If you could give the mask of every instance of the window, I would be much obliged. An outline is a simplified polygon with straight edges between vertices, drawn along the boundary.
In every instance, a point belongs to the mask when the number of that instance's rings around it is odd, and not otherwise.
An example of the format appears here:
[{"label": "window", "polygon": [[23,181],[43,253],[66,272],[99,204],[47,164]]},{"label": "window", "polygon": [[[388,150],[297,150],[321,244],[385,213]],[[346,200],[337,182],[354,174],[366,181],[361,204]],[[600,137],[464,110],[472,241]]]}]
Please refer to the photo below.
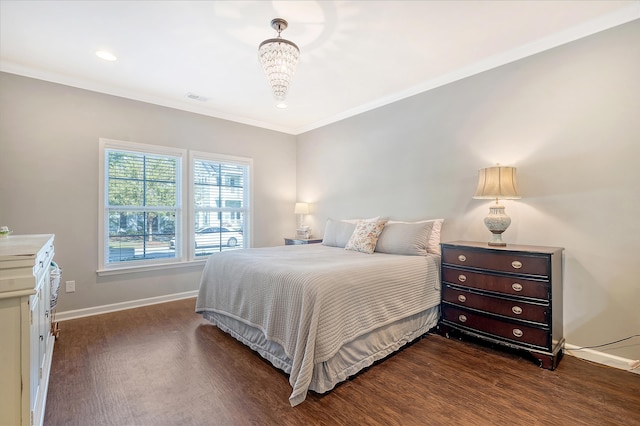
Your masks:
[{"label": "window", "polygon": [[214,252],[224,251],[247,247],[248,224],[249,210],[249,175],[250,161],[235,157],[219,156],[203,153],[191,153],[191,169],[193,176],[193,195],[194,253],[196,257],[210,254]]},{"label": "window", "polygon": [[215,252],[240,249],[249,246],[249,209],[250,159],[192,152],[187,165],[185,150],[101,139],[100,195],[101,211],[99,272],[183,263],[202,258]]}]

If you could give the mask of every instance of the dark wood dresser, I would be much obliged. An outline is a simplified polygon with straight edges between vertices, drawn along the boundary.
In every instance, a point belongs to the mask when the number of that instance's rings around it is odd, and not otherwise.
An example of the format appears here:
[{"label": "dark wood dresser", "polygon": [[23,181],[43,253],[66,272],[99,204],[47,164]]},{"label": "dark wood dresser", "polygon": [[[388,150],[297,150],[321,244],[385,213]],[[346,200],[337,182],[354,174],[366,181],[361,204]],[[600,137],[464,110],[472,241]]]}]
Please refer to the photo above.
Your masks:
[{"label": "dark wood dresser", "polygon": [[527,351],[546,369],[554,370],[562,356],[564,343],[562,305],[562,248],[518,245],[499,247],[488,246],[487,243],[458,241],[442,244],[442,310],[438,330],[447,337],[451,335],[469,336],[515,349]]}]

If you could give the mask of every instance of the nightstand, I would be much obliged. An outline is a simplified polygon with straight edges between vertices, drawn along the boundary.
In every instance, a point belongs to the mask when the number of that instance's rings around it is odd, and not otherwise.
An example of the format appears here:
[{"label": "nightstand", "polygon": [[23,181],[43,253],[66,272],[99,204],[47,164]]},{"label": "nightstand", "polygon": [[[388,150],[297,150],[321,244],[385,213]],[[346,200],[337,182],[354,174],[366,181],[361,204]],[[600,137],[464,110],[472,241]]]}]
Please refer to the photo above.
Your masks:
[{"label": "nightstand", "polygon": [[468,336],[514,349],[526,351],[539,361],[541,367],[553,370],[561,360],[564,343],[562,305],[562,248],[518,245],[508,245],[504,247],[489,246],[485,243],[459,241],[442,244],[442,262],[441,266],[442,290],[441,318],[438,327],[439,332],[447,337],[453,335]]},{"label": "nightstand", "polygon": [[284,238],[285,244],[286,245],[301,245],[312,244],[321,243],[323,239],[318,239],[310,238],[312,239],[294,238]]}]

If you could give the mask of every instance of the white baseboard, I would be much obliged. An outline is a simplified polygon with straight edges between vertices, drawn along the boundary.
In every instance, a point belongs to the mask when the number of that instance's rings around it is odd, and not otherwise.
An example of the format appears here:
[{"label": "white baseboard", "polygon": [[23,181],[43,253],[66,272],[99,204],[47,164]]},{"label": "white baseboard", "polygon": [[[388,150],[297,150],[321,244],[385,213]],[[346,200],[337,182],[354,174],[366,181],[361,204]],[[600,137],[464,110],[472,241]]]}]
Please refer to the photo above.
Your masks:
[{"label": "white baseboard", "polygon": [[90,316],[140,307],[195,297],[197,296],[198,290],[167,295],[118,303],[68,311],[58,312],[57,311],[55,317],[56,321],[63,321]]},{"label": "white baseboard", "polygon": [[640,360],[633,360],[590,349],[583,349],[577,350],[581,347],[565,343],[565,348],[566,354],[590,361],[639,374],[640,374]]}]

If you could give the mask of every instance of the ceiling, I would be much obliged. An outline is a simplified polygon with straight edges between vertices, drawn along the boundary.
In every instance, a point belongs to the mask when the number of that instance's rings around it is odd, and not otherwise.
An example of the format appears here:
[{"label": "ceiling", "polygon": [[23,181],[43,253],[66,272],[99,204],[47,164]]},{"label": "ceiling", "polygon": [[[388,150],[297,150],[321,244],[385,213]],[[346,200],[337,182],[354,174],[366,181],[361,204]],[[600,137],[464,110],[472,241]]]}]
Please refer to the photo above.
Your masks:
[{"label": "ceiling", "polygon": [[[22,1],[0,0],[0,70],[12,73],[212,116],[293,134],[300,133],[536,53],[640,17],[640,1],[206,1]],[[301,56],[287,99],[288,108],[278,110],[256,56],[259,42],[276,35],[269,22],[277,16],[286,19],[290,26],[281,35],[300,46]],[[118,60],[110,63],[95,56],[96,50],[108,50],[117,56]]]}]

